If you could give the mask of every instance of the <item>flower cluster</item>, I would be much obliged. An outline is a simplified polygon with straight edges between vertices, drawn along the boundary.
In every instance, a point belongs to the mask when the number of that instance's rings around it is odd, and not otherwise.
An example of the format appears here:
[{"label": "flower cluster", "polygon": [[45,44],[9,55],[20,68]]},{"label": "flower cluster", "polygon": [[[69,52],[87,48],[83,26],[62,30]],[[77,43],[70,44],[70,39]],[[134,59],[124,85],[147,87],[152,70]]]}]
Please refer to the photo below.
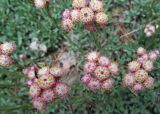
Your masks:
[{"label": "flower cluster", "polygon": [[11,54],[16,50],[16,46],[15,43],[11,42],[6,42],[0,45],[0,66],[4,67],[8,67],[9,66],[13,63],[13,58],[12,60]]},{"label": "flower cluster", "polygon": [[41,9],[45,7],[48,1],[49,2],[51,0],[34,0],[35,7],[39,9]]},{"label": "flower cluster", "polygon": [[59,80],[64,76],[64,74],[62,68],[56,67],[52,67],[46,66],[38,69],[36,66],[26,68],[23,72],[25,76],[26,75],[27,76],[29,80],[28,79],[27,84],[29,87],[29,95],[32,99],[32,103],[35,108],[40,111],[42,111],[46,108],[47,104],[53,102],[58,98],[63,99],[68,97],[69,95],[70,87],[65,83]]},{"label": "flower cluster", "polygon": [[98,25],[103,26],[107,24],[108,18],[107,14],[104,11],[103,4],[101,0],[73,0],[72,6],[74,7],[70,10],[71,9],[65,9],[62,14],[62,26],[65,30],[69,30],[73,29],[74,25],[75,22],[79,22],[79,21],[83,22],[87,30],[92,31],[97,23]]},{"label": "flower cluster", "polygon": [[94,51],[91,52],[86,55],[87,61],[84,65],[83,69],[84,71],[84,75],[83,75],[81,80],[88,86],[90,90],[94,92],[100,89],[104,90],[105,91],[111,91],[114,85],[114,81],[112,77],[111,76],[111,75],[115,75],[117,74],[119,70],[118,65],[116,62],[110,62],[112,61],[108,58],[104,56],[101,56],[98,52]]},{"label": "flower cluster", "polygon": [[152,51],[148,53],[146,51],[143,47],[139,47],[137,50],[137,56],[138,54],[137,60],[130,62],[129,62],[127,67],[128,69],[128,73],[124,76],[123,81],[123,85],[126,87],[128,87],[132,89],[132,91],[137,92],[139,92],[146,88],[147,89],[149,89],[153,87],[154,85],[154,78],[149,75],[149,73],[153,68],[153,62],[160,54],[160,52],[157,50]]}]

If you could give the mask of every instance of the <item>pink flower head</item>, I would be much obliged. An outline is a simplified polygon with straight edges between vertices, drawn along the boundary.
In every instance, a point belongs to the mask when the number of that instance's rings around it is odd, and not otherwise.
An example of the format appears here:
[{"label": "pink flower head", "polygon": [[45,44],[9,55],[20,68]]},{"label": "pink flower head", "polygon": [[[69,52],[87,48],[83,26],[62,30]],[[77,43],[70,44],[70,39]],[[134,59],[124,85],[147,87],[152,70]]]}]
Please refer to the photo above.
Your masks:
[{"label": "pink flower head", "polygon": [[97,62],[99,58],[99,53],[97,51],[93,51],[89,53],[86,55],[87,60],[91,62]]},{"label": "pink flower head", "polygon": [[43,91],[41,95],[42,99],[46,102],[52,102],[56,97],[56,96],[53,90],[51,89],[47,89]]},{"label": "pink flower head", "polygon": [[68,97],[70,90],[69,86],[67,84],[60,82],[62,83],[57,83],[55,87],[54,86],[54,91],[57,96],[62,99],[66,98],[67,97]]},{"label": "pink flower head", "polygon": [[137,93],[143,90],[143,88],[144,88],[142,84],[138,83],[136,83],[133,87],[133,89],[132,87],[133,91]]},{"label": "pink flower head", "polygon": [[47,104],[46,103],[41,97],[37,97],[37,98],[32,99],[32,104],[34,107],[35,108],[39,111],[41,112],[42,111],[45,109]]},{"label": "pink flower head", "polygon": [[112,79],[108,79],[104,81],[103,81],[101,86],[103,90],[107,91],[111,91],[114,85],[114,80]]},{"label": "pink flower head", "polygon": [[94,92],[95,92],[100,89],[101,85],[100,81],[96,78],[91,78],[90,82],[88,84],[89,89]]},{"label": "pink flower head", "polygon": [[62,14],[62,18],[65,19],[70,19],[71,14],[69,13],[71,13],[69,9],[65,9]]},{"label": "pink flower head", "polygon": [[86,63],[85,63],[84,67],[84,71],[87,73],[93,73],[96,67],[96,64],[92,62],[88,62]]},{"label": "pink flower head", "polygon": [[111,62],[110,62],[109,58],[105,57],[106,56],[101,56],[98,60],[99,64],[103,66],[108,67],[109,66]]},{"label": "pink flower head", "polygon": [[83,83],[88,84],[89,83],[91,79],[91,75],[90,74],[86,74],[82,76],[84,77],[81,78],[82,82],[85,82]]}]

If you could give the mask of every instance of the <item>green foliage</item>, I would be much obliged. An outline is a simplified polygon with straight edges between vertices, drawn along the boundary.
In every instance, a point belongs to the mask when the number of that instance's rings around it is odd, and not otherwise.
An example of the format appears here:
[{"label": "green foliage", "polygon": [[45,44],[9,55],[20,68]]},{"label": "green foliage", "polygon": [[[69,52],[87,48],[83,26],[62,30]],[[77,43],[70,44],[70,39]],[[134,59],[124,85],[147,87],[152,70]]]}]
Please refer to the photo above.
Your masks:
[{"label": "green foliage", "polygon": [[[136,49],[140,46],[144,46],[147,50],[160,49],[160,26],[152,38],[146,38],[144,32],[143,33],[145,25],[152,21],[154,25],[160,25],[160,0],[103,0],[105,4],[105,9],[109,16],[109,23],[107,27],[103,29],[99,28],[92,32],[86,31],[80,23],[75,28],[75,29],[69,32],[64,31],[61,27],[61,12],[66,8],[71,7],[71,0],[51,0],[50,5],[46,8],[39,10],[35,8],[32,0],[0,0],[0,42],[11,41],[15,41],[17,45],[17,50],[14,56],[15,60],[19,61],[9,69],[0,68],[0,114],[39,114],[36,110],[32,108],[28,94],[28,89],[25,84],[25,78],[22,73],[22,69],[29,65],[43,60],[50,64],[51,60],[50,53],[60,49],[64,41],[69,42],[71,48],[76,54],[78,58],[77,68],[80,74],[79,78],[82,73],[81,68],[84,58],[84,54],[91,50],[96,50],[116,61],[120,64],[120,72],[116,79],[116,86],[112,93],[102,93],[104,92],[94,93],[90,92],[83,84],[78,81],[75,82],[72,88],[71,94],[69,98],[65,100],[58,100],[47,108],[44,114],[120,114],[160,114],[160,67],[160,58],[155,63],[155,68],[150,74],[156,78],[156,87],[152,90],[144,91],[137,95],[134,94],[129,90],[121,86],[122,77],[126,71],[125,70],[125,65],[136,57]],[[123,43],[119,37],[115,33],[118,27],[112,24],[118,22],[124,23],[128,31],[138,30],[134,35],[134,42]],[[42,56],[37,52],[31,52],[27,47],[34,38],[38,38],[39,41],[45,43],[48,49],[48,53]],[[115,9],[121,7],[124,9],[125,18],[117,19],[112,19],[111,14]],[[18,60],[18,54],[24,53],[28,56],[25,61]]]}]

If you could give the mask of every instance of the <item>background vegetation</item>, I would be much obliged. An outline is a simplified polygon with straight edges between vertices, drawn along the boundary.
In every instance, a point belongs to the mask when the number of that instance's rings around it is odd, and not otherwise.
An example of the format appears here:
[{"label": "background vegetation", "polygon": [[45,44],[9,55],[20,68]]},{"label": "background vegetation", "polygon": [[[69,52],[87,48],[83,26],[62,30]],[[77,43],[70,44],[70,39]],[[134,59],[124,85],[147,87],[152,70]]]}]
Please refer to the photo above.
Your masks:
[{"label": "background vegetation", "polygon": [[[32,108],[28,94],[28,89],[25,83],[26,78],[22,75],[22,69],[33,63],[44,61],[48,64],[51,64],[52,60],[52,55],[59,52],[64,46],[68,50],[73,50],[78,61],[75,67],[79,74],[76,80],[72,86],[71,96],[65,100],[58,100],[47,108],[44,114],[160,114],[160,59],[157,59],[155,63],[155,67],[151,74],[156,80],[156,87],[152,90],[144,91],[136,96],[136,95],[132,93],[128,89],[121,87],[121,81],[122,77],[125,73],[125,65],[136,57],[136,49],[140,46],[144,46],[147,50],[160,49],[160,26],[156,31],[156,32],[152,37],[148,38],[145,36],[144,31],[145,25],[151,22],[155,25],[160,25],[160,0],[102,0],[105,4],[105,9],[109,17],[109,23],[104,29],[98,28],[93,32],[88,32],[81,24],[77,24],[74,30],[67,32],[62,29],[60,24],[61,22],[61,12],[66,8],[70,8],[72,0],[52,0],[49,6],[41,10],[36,9],[32,0],[0,0],[0,42],[11,41],[15,41],[17,45],[17,50],[13,55],[17,64],[15,64],[8,69],[0,68],[0,114],[37,114],[38,112]],[[79,78],[82,73],[81,68],[84,58],[84,54],[91,50],[97,50],[120,63],[120,72],[116,79],[116,84],[114,90],[110,93],[101,93],[103,92],[94,93],[90,92],[83,84],[79,82]],[[48,49],[47,53],[43,54],[39,52],[35,52],[29,50],[28,45],[36,38],[41,42],[45,43]],[[24,52],[27,56],[26,61],[19,60],[18,55]],[[125,35],[133,30],[134,34]],[[69,45],[65,45],[67,41]]]}]

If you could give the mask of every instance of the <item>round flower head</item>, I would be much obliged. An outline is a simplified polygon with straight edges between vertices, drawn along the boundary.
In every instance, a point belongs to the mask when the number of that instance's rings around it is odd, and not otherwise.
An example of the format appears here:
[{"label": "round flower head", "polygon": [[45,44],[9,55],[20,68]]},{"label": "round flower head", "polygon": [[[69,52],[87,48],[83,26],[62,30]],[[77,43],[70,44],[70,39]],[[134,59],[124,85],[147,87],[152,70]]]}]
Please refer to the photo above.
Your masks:
[{"label": "round flower head", "polygon": [[143,90],[144,88],[142,84],[138,83],[137,83],[133,86],[132,90],[137,93]]},{"label": "round flower head", "polygon": [[27,77],[30,79],[34,79],[36,77],[35,70],[34,69],[30,69],[28,72]]},{"label": "round flower head", "polygon": [[95,24],[92,22],[88,22],[90,23],[85,23],[84,25],[87,30],[89,31],[93,31],[95,28]]},{"label": "round flower head", "polygon": [[117,74],[119,70],[118,65],[116,62],[112,62],[109,66],[108,68],[110,72],[112,75],[116,75]]},{"label": "round flower head", "polygon": [[31,86],[33,84],[33,80],[27,80],[26,84],[29,86]]},{"label": "round flower head", "polygon": [[83,8],[80,10],[80,20],[85,23],[88,23],[93,21],[94,13],[91,8],[87,7]]},{"label": "round flower head", "polygon": [[91,52],[86,55],[87,60],[91,62],[96,62],[99,58],[99,53],[95,51],[93,51]]},{"label": "round flower head", "polygon": [[49,67],[41,67],[43,68],[39,69],[37,74],[39,75],[37,76],[41,76],[44,75],[49,74]]},{"label": "round flower head", "polygon": [[104,13],[104,12],[100,12],[96,14],[96,22],[101,25],[103,25],[107,24],[108,18],[107,14]]},{"label": "round flower head", "polygon": [[88,84],[89,83],[91,79],[91,75],[90,74],[86,74],[82,76],[84,77],[81,78],[82,82],[85,82],[83,83]]},{"label": "round flower head", "polygon": [[45,7],[46,3],[46,0],[34,0],[34,5],[35,3],[36,8],[40,9]]},{"label": "round flower head", "polygon": [[144,87],[148,89],[149,89],[153,88],[154,84],[154,77],[153,79],[150,75],[144,82]]},{"label": "round flower head", "polygon": [[52,89],[46,89],[48,90],[44,90],[41,95],[42,99],[46,102],[52,102],[56,97],[56,96]]},{"label": "round flower head", "polygon": [[63,99],[64,98],[68,97],[70,89],[66,84],[61,82],[62,83],[57,83],[54,89],[54,91],[58,97]]},{"label": "round flower head", "polygon": [[16,50],[16,46],[15,43],[11,42],[6,42],[0,45],[0,47],[1,53],[6,55],[10,55],[12,53],[14,53],[12,52]]},{"label": "round flower head", "polygon": [[144,60],[145,61],[142,56],[141,56],[137,58],[137,61],[142,64],[143,64]]},{"label": "round flower head", "polygon": [[88,84],[89,89],[94,92],[95,92],[95,91],[100,89],[101,84],[99,80],[95,78],[91,78],[90,82]]},{"label": "round flower head", "polygon": [[71,13],[69,9],[65,9],[62,14],[62,18],[65,19],[69,19],[71,15],[70,13]]},{"label": "round flower head", "polygon": [[140,56],[145,54],[146,53],[146,49],[142,47],[139,47],[137,50],[137,54],[140,55]]},{"label": "round flower head", "polygon": [[30,87],[29,91],[29,95],[33,98],[34,97],[38,97],[40,94],[41,90],[39,86],[37,84],[33,83]]},{"label": "round flower head", "polygon": [[123,79],[123,85],[127,87],[132,87],[134,85],[135,81],[134,76],[131,74],[126,74]]},{"label": "round flower head", "polygon": [[108,67],[110,63],[110,61],[107,57],[103,56],[102,56],[98,59],[98,63],[102,66]]},{"label": "round flower head", "polygon": [[150,24],[146,25],[144,32],[145,33],[147,37],[151,37],[155,32],[155,26],[154,26]]},{"label": "round flower head", "polygon": [[144,54],[143,56],[142,54],[143,61],[145,61],[149,59],[149,58],[148,54]]},{"label": "round flower head", "polygon": [[139,70],[135,73],[135,80],[138,82],[144,82],[148,77],[148,72],[144,71],[146,70],[141,69]]},{"label": "round flower head", "polygon": [[71,20],[74,22],[78,22],[79,21],[79,17],[80,11],[77,9],[73,9],[71,12]]},{"label": "round flower head", "polygon": [[153,62],[150,60],[148,60],[143,63],[143,68],[147,71],[151,71],[153,68]]},{"label": "round flower head", "polygon": [[86,0],[73,0],[72,6],[74,7],[72,8],[82,8],[86,6],[87,4]]},{"label": "round flower head", "polygon": [[51,68],[50,69],[50,74],[56,78],[62,77],[63,76],[63,72],[62,68],[57,67],[53,67]]},{"label": "round flower head", "polygon": [[112,79],[108,79],[104,81],[103,82],[101,86],[103,90],[107,91],[111,91],[114,85],[114,80]]},{"label": "round flower head", "polygon": [[53,76],[49,75],[44,75],[40,77],[39,77],[37,81],[38,84],[40,88],[45,89],[52,87],[55,82],[55,80]]},{"label": "round flower head", "polygon": [[73,26],[73,21],[70,19],[63,19],[62,22],[62,26],[65,30],[69,30],[73,29],[74,25]]},{"label": "round flower head", "polygon": [[0,55],[0,66],[4,67],[8,67],[9,66],[13,63],[13,61],[11,57],[6,55]]},{"label": "round flower head", "polygon": [[95,76],[98,78],[96,79],[103,80],[109,77],[109,71],[106,67],[98,66],[95,70]]},{"label": "round flower head", "polygon": [[137,61],[133,61],[129,63],[128,66],[128,70],[132,72],[134,72],[140,69],[141,64]]},{"label": "round flower head", "polygon": [[34,107],[35,108],[39,111],[43,111],[46,107],[46,105],[47,105],[45,101],[43,101],[43,99],[39,97],[37,98],[32,99],[32,104]]},{"label": "round flower head", "polygon": [[96,67],[96,64],[92,62],[87,62],[86,64],[85,62],[84,68],[83,68],[86,73],[93,73]]},{"label": "round flower head", "polygon": [[153,51],[149,53],[149,59],[151,60],[155,60],[158,56],[156,52],[154,51]]},{"label": "round flower head", "polygon": [[104,10],[103,8],[103,4],[102,1],[98,0],[91,0],[90,4],[89,5],[92,10],[98,12],[100,12]]}]

